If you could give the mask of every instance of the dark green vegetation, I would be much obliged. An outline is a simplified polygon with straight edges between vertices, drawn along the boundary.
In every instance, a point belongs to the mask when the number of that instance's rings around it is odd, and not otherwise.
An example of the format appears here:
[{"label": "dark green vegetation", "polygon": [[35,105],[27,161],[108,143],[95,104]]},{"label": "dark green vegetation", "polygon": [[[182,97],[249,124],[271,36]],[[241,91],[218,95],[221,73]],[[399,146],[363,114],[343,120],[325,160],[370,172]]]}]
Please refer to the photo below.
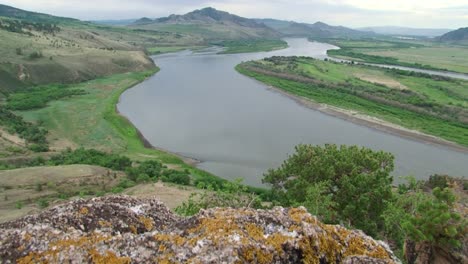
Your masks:
[{"label": "dark green vegetation", "polygon": [[[392,195],[391,186],[393,180],[389,173],[393,171],[393,162],[394,158],[390,153],[377,152],[364,148],[329,145],[323,147],[306,145],[298,145],[294,154],[277,169],[270,170],[266,173],[263,181],[271,185],[274,193],[281,203],[290,206],[308,205],[311,211],[319,214],[323,211],[327,212],[323,220],[337,224],[341,222],[363,230],[367,233],[375,236],[382,227],[379,217],[385,208],[381,204],[390,200]],[[320,197],[326,198],[319,201]]]},{"label": "dark green vegetation", "polygon": [[443,42],[457,43],[460,44],[468,45],[468,27],[464,27],[466,28],[461,28],[447,33],[441,36],[440,36],[439,40]]},{"label": "dark green vegetation", "polygon": [[329,50],[327,54],[334,57],[363,62],[381,64],[395,65],[432,70],[441,70],[468,73],[468,50],[465,46],[443,44],[436,42],[422,41],[412,40],[410,41],[378,39],[373,38],[371,39],[347,40],[341,39],[331,39],[326,41],[340,47],[340,50]]},{"label": "dark green vegetation", "polygon": [[393,157],[390,153],[378,152],[354,146],[345,146],[327,145],[323,146],[299,145],[296,150],[279,168],[270,170],[264,177],[264,182],[271,184],[274,196],[282,206],[297,206],[302,205],[326,223],[342,224],[363,230],[368,234],[390,241],[397,253],[402,253],[405,239],[431,245],[433,250],[446,249],[461,250],[467,223],[455,205],[456,194],[466,203],[466,190],[461,189],[460,183],[467,180],[456,180],[446,176],[435,175],[427,182],[418,182],[411,178],[408,184],[399,185],[398,191],[392,191],[392,178],[390,174],[393,169]]},{"label": "dark green vegetation", "polygon": [[68,87],[64,85],[51,85],[47,86],[41,86],[23,90],[24,91],[8,95],[7,106],[8,108],[14,110],[29,110],[34,109],[41,108],[46,106],[48,102],[68,97],[75,95],[81,95],[85,93],[84,90],[78,89],[67,89]]},{"label": "dark green vegetation", "polygon": [[390,122],[440,137],[468,147],[468,100],[468,82],[464,81],[398,70],[381,69],[372,67],[315,60],[310,58],[296,57],[274,57],[268,59],[240,64],[237,69],[242,73],[292,94],[307,98],[319,103],[323,103],[371,115]]},{"label": "dark green vegetation", "polygon": [[348,28],[340,26],[331,26],[322,22],[317,22],[313,24],[299,23],[291,21],[287,21],[272,19],[256,19],[257,22],[262,23],[278,32],[283,36],[290,37],[307,37],[315,40],[328,39],[340,38],[347,39],[352,39],[372,36],[376,35],[374,33],[355,30]]},{"label": "dark green vegetation", "polygon": [[46,138],[47,130],[35,124],[28,122],[24,121],[22,117],[16,115],[4,107],[0,105],[0,126],[5,127],[7,131],[11,134],[17,134],[26,141],[28,148],[33,151],[38,152],[48,151],[48,142]]},{"label": "dark green vegetation", "polygon": [[288,47],[288,45],[285,41],[281,40],[267,40],[264,39],[260,40],[242,40],[228,41],[224,41],[219,44],[227,49],[221,53],[245,53],[250,52],[269,51],[277,49],[280,49]]}]

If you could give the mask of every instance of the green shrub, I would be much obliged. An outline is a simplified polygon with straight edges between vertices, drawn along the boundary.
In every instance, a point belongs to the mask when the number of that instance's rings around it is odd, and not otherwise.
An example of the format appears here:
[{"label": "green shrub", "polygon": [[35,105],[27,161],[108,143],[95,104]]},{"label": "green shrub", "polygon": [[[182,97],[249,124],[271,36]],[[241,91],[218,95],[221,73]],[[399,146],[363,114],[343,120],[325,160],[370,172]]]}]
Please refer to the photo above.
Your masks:
[{"label": "green shrub", "polygon": [[22,209],[23,207],[23,202],[19,201],[15,203],[15,208],[18,209]]},{"label": "green shrub", "polygon": [[417,242],[427,242],[434,246],[445,247],[454,247],[458,248],[462,246],[462,242],[465,235],[467,224],[467,220],[462,218],[462,216],[454,210],[454,205],[456,198],[452,191],[448,188],[443,189],[436,187],[432,193],[432,197],[419,204],[414,213],[410,218],[402,223],[402,227],[406,232],[408,237]]},{"label": "green shrub", "polygon": [[192,194],[187,202],[185,202],[180,206],[175,209],[176,213],[185,216],[190,216],[198,213],[200,209],[204,209],[218,207],[243,208],[243,207],[258,208],[262,207],[260,198],[256,194],[248,192],[248,187],[241,184],[241,179],[233,182],[225,182],[222,188],[215,190],[212,187],[208,186],[206,190],[200,193]]},{"label": "green shrub", "polygon": [[151,177],[147,174],[143,173],[144,174],[141,174],[138,176],[136,181],[139,183],[146,183],[151,181]]},{"label": "green shrub", "polygon": [[173,172],[173,173],[166,176],[162,176],[161,179],[164,182],[169,182],[182,185],[190,185],[190,183],[191,179],[189,175],[179,172]]},{"label": "green shrub", "polygon": [[[394,167],[393,162],[394,158],[392,154],[383,152],[377,152],[367,148],[362,148],[355,146],[339,146],[327,144],[323,146],[299,145],[295,148],[296,152],[292,155],[277,169],[271,169],[264,176],[263,182],[271,185],[274,193],[284,206],[308,205],[315,210],[325,214],[319,216],[335,223],[346,223],[355,228],[359,228],[370,235],[376,235],[379,229],[383,225],[380,216],[385,209],[385,205],[392,197],[391,186],[393,179],[390,175]],[[313,202],[318,196],[323,196],[328,201],[325,205],[313,206]],[[325,211],[324,206],[333,212]]]},{"label": "green shrub", "polygon": [[37,202],[38,206],[42,209],[48,207],[49,205],[49,203],[47,199],[45,198],[40,198]]}]

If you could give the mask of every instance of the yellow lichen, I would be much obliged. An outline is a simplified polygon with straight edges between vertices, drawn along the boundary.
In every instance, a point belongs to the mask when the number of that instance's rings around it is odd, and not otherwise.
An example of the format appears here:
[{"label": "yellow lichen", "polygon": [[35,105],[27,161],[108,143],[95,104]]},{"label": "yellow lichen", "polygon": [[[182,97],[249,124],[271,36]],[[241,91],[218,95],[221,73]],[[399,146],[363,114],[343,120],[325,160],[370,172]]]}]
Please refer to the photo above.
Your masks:
[{"label": "yellow lichen", "polygon": [[87,215],[89,213],[89,209],[86,207],[82,207],[79,212],[79,213],[83,215]]},{"label": "yellow lichen", "polygon": [[153,229],[154,225],[154,223],[152,219],[147,217],[141,216],[139,218],[140,222],[144,225],[146,230],[149,231],[151,231]]},{"label": "yellow lichen", "polygon": [[264,234],[263,229],[253,224],[247,224],[245,228],[249,237],[257,241],[263,240],[264,238]]},{"label": "yellow lichen", "polygon": [[130,225],[129,227],[130,231],[134,234],[137,234],[137,229],[134,225]]},{"label": "yellow lichen", "polygon": [[118,257],[115,253],[111,251],[107,251],[105,255],[101,255],[97,250],[94,249],[90,251],[90,255],[93,263],[98,264],[130,264],[132,260],[128,257]]},{"label": "yellow lichen", "polygon": [[177,246],[181,246],[186,243],[186,239],[178,235],[160,234],[158,234],[154,236],[154,237],[156,241],[165,242],[169,242],[172,244],[176,244]]},{"label": "yellow lichen", "polygon": [[54,262],[58,262],[57,258],[60,253],[66,252],[72,248],[75,249],[81,249],[89,253],[93,251],[96,244],[101,242],[108,241],[109,237],[96,234],[90,234],[90,235],[79,237],[75,239],[69,239],[63,240],[53,241],[48,244],[48,250],[41,252],[31,252],[26,256],[17,260],[17,263],[46,263],[50,261]]},{"label": "yellow lichen", "polygon": [[105,228],[106,227],[112,227],[112,225],[109,221],[105,221],[102,220],[98,221],[98,223],[101,227]]}]

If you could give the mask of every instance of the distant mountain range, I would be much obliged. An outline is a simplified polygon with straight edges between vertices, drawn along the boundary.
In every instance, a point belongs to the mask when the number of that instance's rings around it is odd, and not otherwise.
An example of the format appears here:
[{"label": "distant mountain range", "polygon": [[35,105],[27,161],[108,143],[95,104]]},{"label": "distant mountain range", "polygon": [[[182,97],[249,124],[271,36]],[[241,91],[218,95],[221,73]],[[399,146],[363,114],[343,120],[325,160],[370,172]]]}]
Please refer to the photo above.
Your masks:
[{"label": "distant mountain range", "polygon": [[248,19],[209,7],[202,9],[193,11],[184,15],[169,15],[171,16],[156,19],[142,18],[134,22],[130,27],[153,30],[162,30],[174,32],[195,34],[199,35],[208,40],[265,38],[274,39],[281,37],[279,33],[263,24],[259,23],[252,19]]},{"label": "distant mountain range", "polygon": [[225,38],[229,39],[244,38],[269,38],[292,37],[305,37],[321,39],[326,38],[355,38],[375,36],[377,34],[370,32],[364,32],[340,26],[331,26],[322,22],[318,22],[313,24],[301,23],[272,19],[251,19],[245,18],[209,7],[202,9],[193,11],[184,15],[171,15],[167,17],[152,19],[146,17],[135,21],[131,26],[137,28],[176,31],[183,33],[190,31],[195,34],[199,34],[208,39]]},{"label": "distant mountain range", "polygon": [[439,38],[440,41],[447,42],[451,42],[464,44],[468,44],[468,27],[464,27],[466,28],[461,28],[447,33],[443,35]]},{"label": "distant mountain range", "polygon": [[369,37],[377,35],[371,32],[365,32],[348,28],[341,26],[332,26],[322,22],[317,22],[313,24],[303,23],[299,23],[292,21],[288,21],[272,19],[255,19],[258,23],[262,23],[271,28],[281,33],[283,36],[296,37],[325,38],[352,38]]},{"label": "distant mountain range", "polygon": [[378,27],[369,27],[357,28],[357,30],[371,32],[384,35],[391,35],[410,36],[429,37],[433,37],[440,36],[452,30],[453,29],[447,29],[439,28],[435,29],[431,28],[413,28],[407,27],[387,26],[382,26]]},{"label": "distant mountain range", "polygon": [[136,20],[137,22],[137,19],[123,19],[119,20],[95,20],[89,21],[96,24],[106,25],[117,26],[126,26],[135,23]]}]

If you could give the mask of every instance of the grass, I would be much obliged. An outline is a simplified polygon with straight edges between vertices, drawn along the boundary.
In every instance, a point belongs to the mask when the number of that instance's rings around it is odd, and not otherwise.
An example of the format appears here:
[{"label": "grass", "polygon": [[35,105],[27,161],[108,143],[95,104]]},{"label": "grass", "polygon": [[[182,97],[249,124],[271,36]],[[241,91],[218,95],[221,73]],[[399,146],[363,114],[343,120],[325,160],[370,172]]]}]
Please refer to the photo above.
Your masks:
[{"label": "grass", "polygon": [[198,50],[206,47],[208,46],[159,46],[157,47],[151,47],[147,48],[148,52],[153,55],[159,54],[176,52],[184,50]]},{"label": "grass", "polygon": [[328,54],[335,57],[360,61],[371,63],[387,64],[396,65],[434,70],[442,70],[465,73],[468,73],[468,47],[464,46],[458,46],[426,41],[408,41],[404,42],[380,40],[332,40],[331,42],[341,48],[340,50],[329,50]]},{"label": "grass", "polygon": [[226,50],[220,53],[226,54],[239,53],[257,52],[266,51],[270,51],[280,49],[287,48],[288,46],[287,42],[280,40],[271,40],[265,39],[263,40],[248,40],[226,41],[222,42],[220,45],[226,48]]},{"label": "grass", "polygon": [[[448,79],[440,80],[435,80],[428,76],[408,76],[398,71],[374,68],[373,67],[342,64],[301,58],[280,62],[269,62],[265,60],[261,61],[244,63],[236,67],[239,72],[290,93],[310,99],[317,102],[363,113],[412,129],[417,130],[449,140],[468,147],[468,126],[463,118],[468,107],[468,82]],[[357,76],[379,76],[384,77],[405,86],[408,90],[399,90],[382,84],[366,81]],[[307,77],[314,81],[309,83],[279,76],[274,74],[276,72],[288,73],[292,77]],[[459,112],[449,117],[445,111],[449,111],[454,106]],[[254,69],[270,70],[273,74],[259,71]],[[422,100],[414,103],[413,100]]]}]

